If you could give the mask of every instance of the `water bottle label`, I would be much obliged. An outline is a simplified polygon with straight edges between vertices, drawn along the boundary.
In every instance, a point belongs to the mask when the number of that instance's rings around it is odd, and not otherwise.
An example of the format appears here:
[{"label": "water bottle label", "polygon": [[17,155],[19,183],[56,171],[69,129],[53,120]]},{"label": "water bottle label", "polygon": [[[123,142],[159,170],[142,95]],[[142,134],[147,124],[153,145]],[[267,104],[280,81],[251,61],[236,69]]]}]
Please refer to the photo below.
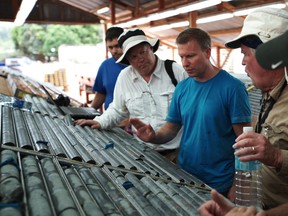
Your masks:
[{"label": "water bottle label", "polygon": [[238,170],[260,170],[261,168],[261,162],[257,161],[258,160],[246,162],[242,162],[238,159],[240,158],[236,156],[235,159],[235,169]]}]

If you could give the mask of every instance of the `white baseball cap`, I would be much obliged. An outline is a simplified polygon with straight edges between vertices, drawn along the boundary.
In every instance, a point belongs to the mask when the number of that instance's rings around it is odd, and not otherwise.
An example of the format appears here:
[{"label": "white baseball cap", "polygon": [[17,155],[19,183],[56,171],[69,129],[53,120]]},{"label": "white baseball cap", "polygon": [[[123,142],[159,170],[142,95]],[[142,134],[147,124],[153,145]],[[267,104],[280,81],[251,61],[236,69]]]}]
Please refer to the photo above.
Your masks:
[{"label": "white baseball cap", "polygon": [[239,36],[232,40],[226,43],[225,46],[232,49],[239,48],[241,44],[245,44],[245,39],[249,36],[256,40],[252,41],[254,42],[249,42],[251,46],[247,45],[248,46],[255,49],[259,45],[262,43],[265,43],[274,38],[281,35],[288,30],[288,12],[282,9],[268,8],[261,8],[263,9],[258,9],[252,12],[245,18],[241,32]]}]

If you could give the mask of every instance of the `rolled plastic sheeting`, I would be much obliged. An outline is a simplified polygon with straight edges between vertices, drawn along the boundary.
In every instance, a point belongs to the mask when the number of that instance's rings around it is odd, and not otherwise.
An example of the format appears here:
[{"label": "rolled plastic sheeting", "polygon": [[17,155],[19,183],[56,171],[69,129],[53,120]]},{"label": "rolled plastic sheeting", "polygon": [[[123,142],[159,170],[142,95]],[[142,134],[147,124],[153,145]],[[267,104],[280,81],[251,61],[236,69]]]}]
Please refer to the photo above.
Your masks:
[{"label": "rolled plastic sheeting", "polygon": [[167,210],[168,208],[172,214],[172,211],[174,215],[177,214],[184,215],[182,216],[189,215],[186,211],[178,205],[175,204],[174,200],[170,197],[165,194],[164,191],[151,188],[146,185],[141,181],[140,181],[142,177],[141,178],[137,178],[136,176],[129,173],[128,173],[125,175],[128,180],[132,182],[135,187],[143,194],[143,196],[150,200],[151,203],[156,206],[156,207],[160,205],[161,202],[165,203]]},{"label": "rolled plastic sheeting", "polygon": [[50,128],[50,127],[43,117],[39,113],[35,113],[34,116],[35,119],[37,124],[43,135],[48,141],[48,147],[50,152],[60,157],[67,157],[66,153],[64,149],[59,141],[57,137]]},{"label": "rolled plastic sheeting", "polygon": [[104,174],[102,170],[95,168],[91,168],[92,173],[97,177],[97,179],[103,188],[108,192],[109,196],[117,206],[124,215],[133,215],[138,216],[139,214],[137,210],[135,208],[120,191],[117,186],[109,177]]},{"label": "rolled plastic sheeting", "polygon": [[27,156],[22,159],[24,177],[28,200],[29,211],[31,215],[35,215],[48,216],[52,215],[52,207],[45,187],[43,178],[39,168],[38,163],[35,158],[36,157],[31,156]]},{"label": "rolled plastic sheeting", "polygon": [[[62,121],[59,119],[53,119],[55,120],[50,120],[52,126],[53,123],[53,129],[55,133],[58,131],[62,131],[63,136],[61,136],[61,140],[66,141],[62,144],[65,144],[66,147],[64,148],[68,148],[76,152],[76,155],[74,156],[78,155],[80,160],[81,157],[81,161],[88,163],[96,164],[89,152],[85,150],[85,149],[80,142],[77,141],[77,140],[70,131],[68,126]],[[70,154],[69,157],[73,159]]]},{"label": "rolled plastic sheeting", "polygon": [[67,188],[51,159],[47,158],[42,158],[41,161],[43,172],[47,181],[47,184],[55,207],[56,213],[57,215],[66,216],[74,216],[79,215],[77,208]]},{"label": "rolled plastic sheeting", "polygon": [[21,210],[20,208],[10,207],[1,207],[0,210],[0,215],[3,216],[1,215],[6,216],[22,216]]},{"label": "rolled plastic sheeting", "polygon": [[24,112],[24,118],[27,124],[27,126],[30,132],[30,134],[32,138],[34,146],[36,150],[36,151],[49,153],[48,144],[48,140],[46,140],[41,132],[38,127],[35,121],[34,116],[31,112]]},{"label": "rolled plastic sheeting", "polygon": [[91,194],[99,205],[101,209],[105,215],[115,215],[113,216],[120,215],[118,216],[122,215],[119,210],[114,204],[110,197],[108,195],[103,189],[97,180],[93,175],[90,169],[83,167],[82,168],[78,168],[78,171],[81,177],[89,190]]},{"label": "rolled plastic sheeting", "polygon": [[14,108],[12,114],[14,121],[15,130],[17,137],[17,142],[19,147],[29,149],[33,149],[32,142],[30,139],[28,131],[26,126],[24,120],[22,113],[22,112],[24,112],[17,108]]},{"label": "rolled plastic sheeting", "polygon": [[[133,206],[138,206],[139,204],[139,211],[141,211],[150,216],[151,215],[159,215],[161,211],[159,211],[150,203],[148,199],[141,194],[141,190],[140,192],[136,187],[134,187],[133,183],[126,179],[122,173],[118,171],[112,171],[112,172],[116,178],[118,183],[122,185],[126,190],[129,195],[129,196],[126,197],[131,197],[130,201],[135,205]],[[173,212],[173,216],[175,215]],[[169,212],[168,214],[165,215],[169,215]]]},{"label": "rolled plastic sheeting", "polygon": [[73,160],[82,161],[82,158],[79,152],[74,148],[72,144],[69,140],[65,134],[66,133],[61,132],[61,130],[54,120],[52,119],[48,116],[44,116],[44,120],[45,120],[48,127],[47,130],[49,130],[51,135],[54,137],[54,141],[60,146],[61,144],[64,149],[67,157],[73,159]]},{"label": "rolled plastic sheeting", "polygon": [[83,209],[86,214],[87,215],[91,216],[95,215],[100,216],[104,216],[103,211],[102,213],[101,209],[97,203],[95,202],[86,189],[86,186],[83,185],[80,178],[77,175],[74,169],[72,168],[68,168],[64,170],[64,171],[70,183],[73,188],[79,202],[83,208]]},{"label": "rolled plastic sheeting", "polygon": [[20,170],[18,166],[17,157],[16,153],[10,150],[4,150],[1,152],[0,181],[0,202],[5,203],[21,202],[23,197],[23,191],[22,186],[20,180]]},{"label": "rolled plastic sheeting", "polygon": [[12,117],[12,108],[10,107],[5,106],[1,106],[2,110],[1,115],[1,120],[2,122],[1,127],[2,125],[1,136],[2,138],[1,143],[4,144],[9,145],[16,146],[16,140],[13,127],[13,121],[11,121]]},{"label": "rolled plastic sheeting", "polygon": [[197,209],[198,207],[191,205],[193,204],[183,197],[183,193],[181,193],[181,190],[174,190],[174,189],[170,187],[170,185],[165,183],[161,181],[157,181],[155,182],[157,186],[167,193],[169,197],[170,197],[174,200],[175,204],[174,205],[176,204],[180,206],[185,210],[187,214],[192,214],[190,213],[197,215],[198,213]]}]

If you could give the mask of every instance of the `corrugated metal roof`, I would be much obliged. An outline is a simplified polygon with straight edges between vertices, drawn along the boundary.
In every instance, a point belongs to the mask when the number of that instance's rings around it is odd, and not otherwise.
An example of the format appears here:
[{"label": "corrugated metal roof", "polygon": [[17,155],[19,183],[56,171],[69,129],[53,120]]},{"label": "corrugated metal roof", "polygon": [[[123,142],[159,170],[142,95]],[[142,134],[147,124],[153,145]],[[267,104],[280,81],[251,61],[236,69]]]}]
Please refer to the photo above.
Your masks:
[{"label": "corrugated metal roof", "polygon": [[[116,25],[133,20],[144,17],[157,12],[161,12],[173,9],[200,1],[177,0],[179,1],[171,0],[38,0],[35,7],[26,22],[45,23],[65,23],[69,24],[76,23],[103,23],[108,25],[112,24]],[[179,33],[187,27],[172,28],[167,30],[157,31],[151,30],[153,27],[188,20],[195,23],[195,19],[227,12],[233,12],[239,9],[261,6],[272,3],[286,3],[286,0],[226,0],[217,5],[191,13],[186,13],[158,20],[143,24],[137,27],[142,28],[148,36],[159,38],[165,45],[175,46],[175,39]],[[213,45],[223,47],[223,44],[237,36],[241,28],[245,17],[234,17],[233,18],[197,25],[201,28],[207,31],[212,37]],[[12,21],[14,20],[22,0],[2,0],[0,3],[0,20]],[[107,6],[111,9],[107,12],[102,14],[97,14],[97,10]],[[189,16],[195,17],[189,20]]]}]

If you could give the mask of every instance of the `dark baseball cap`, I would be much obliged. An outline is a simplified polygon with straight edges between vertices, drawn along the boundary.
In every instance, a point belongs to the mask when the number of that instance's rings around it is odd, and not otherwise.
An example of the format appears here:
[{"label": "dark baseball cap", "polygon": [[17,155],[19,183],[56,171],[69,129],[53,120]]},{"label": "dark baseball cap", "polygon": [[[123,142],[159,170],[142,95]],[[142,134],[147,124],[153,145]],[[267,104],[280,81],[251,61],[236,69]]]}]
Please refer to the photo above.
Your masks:
[{"label": "dark baseball cap", "polygon": [[264,43],[257,47],[256,52],[256,58],[258,62],[263,68],[267,69],[272,70],[288,66],[288,31],[286,31],[286,32],[279,36],[265,43]]}]

